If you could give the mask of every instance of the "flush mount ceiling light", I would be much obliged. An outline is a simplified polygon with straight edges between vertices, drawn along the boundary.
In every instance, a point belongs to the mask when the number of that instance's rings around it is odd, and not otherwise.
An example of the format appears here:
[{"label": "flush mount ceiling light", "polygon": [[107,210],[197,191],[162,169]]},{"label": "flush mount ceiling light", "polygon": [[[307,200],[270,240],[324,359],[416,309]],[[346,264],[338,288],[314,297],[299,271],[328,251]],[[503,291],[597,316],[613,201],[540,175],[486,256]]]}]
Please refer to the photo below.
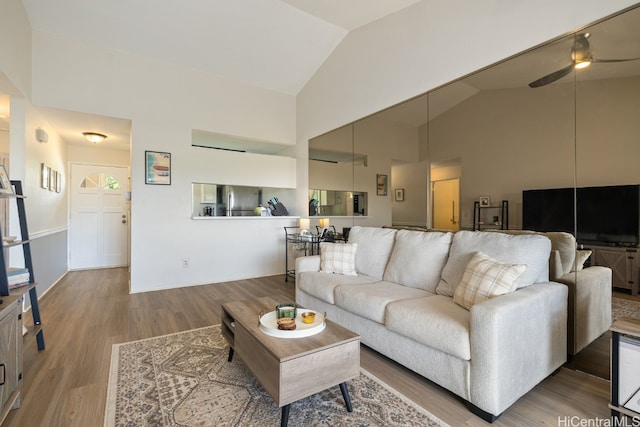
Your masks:
[{"label": "flush mount ceiling light", "polygon": [[83,132],[83,134],[88,141],[93,143],[95,144],[101,142],[108,137],[104,134],[92,132]]}]

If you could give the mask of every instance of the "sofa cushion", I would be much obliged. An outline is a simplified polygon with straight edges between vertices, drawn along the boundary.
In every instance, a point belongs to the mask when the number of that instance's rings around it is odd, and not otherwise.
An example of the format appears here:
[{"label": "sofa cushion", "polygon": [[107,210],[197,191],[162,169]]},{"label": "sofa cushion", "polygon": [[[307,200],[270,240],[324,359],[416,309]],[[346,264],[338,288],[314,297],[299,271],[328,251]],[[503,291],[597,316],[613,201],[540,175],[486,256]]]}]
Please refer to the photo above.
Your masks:
[{"label": "sofa cushion", "polygon": [[591,256],[592,252],[591,250],[578,250],[577,252],[576,250],[575,263],[575,267],[570,271],[579,271],[583,269],[584,268],[584,264],[590,256]]},{"label": "sofa cushion", "polygon": [[[552,251],[557,251],[559,258],[559,264],[551,264],[550,267],[552,271],[560,271],[556,274],[550,274],[552,278],[557,278],[573,270],[574,256],[575,258],[576,242],[575,238],[572,234],[565,232],[540,232],[528,230],[491,230],[496,232],[515,235],[534,234],[542,235],[550,239]],[[550,259],[551,262],[556,262],[556,259]],[[561,270],[554,270],[558,268]]]},{"label": "sofa cushion", "polygon": [[453,234],[449,232],[434,232],[399,230],[396,235],[395,244],[383,277],[383,280],[429,291],[433,293],[438,285],[441,273],[447,260]]},{"label": "sofa cushion", "polygon": [[362,286],[339,286],[335,288],[335,303],[338,307],[365,318],[381,324],[385,324],[385,307],[391,302],[405,299],[418,298],[433,295],[425,291],[384,281],[374,283]]},{"label": "sofa cushion", "polygon": [[378,281],[378,279],[363,275],[356,276],[352,276],[332,274],[328,274],[321,272],[312,272],[309,271],[300,273],[300,280],[296,281],[296,286],[301,290],[310,295],[330,304],[335,304],[334,293],[335,288],[342,285],[358,285],[374,283]]},{"label": "sofa cushion", "polygon": [[573,271],[574,263],[576,252],[576,242],[575,238],[572,234],[564,232],[547,232],[543,234],[551,240],[551,246],[553,250],[557,250],[560,255],[560,260],[562,265],[563,273],[566,274]]},{"label": "sofa cushion", "polygon": [[355,260],[356,269],[359,274],[363,274],[380,279],[382,278],[394,244],[396,230],[376,227],[366,227],[356,226],[351,228],[349,235],[349,243],[358,243],[358,248]]},{"label": "sofa cushion", "polygon": [[470,360],[470,312],[456,304],[449,297],[434,295],[429,297],[393,302],[387,305],[385,325],[388,329],[423,344],[464,360]]},{"label": "sofa cushion", "polygon": [[473,305],[497,296],[512,292],[516,289],[516,281],[525,270],[527,265],[502,263],[491,258],[481,252],[477,252],[471,259],[467,265],[461,280],[454,293],[453,302],[469,310]]},{"label": "sofa cushion", "polygon": [[454,236],[447,262],[443,270],[440,282],[435,291],[439,294],[452,297],[462,277],[465,268],[472,256],[477,252],[481,252],[501,262],[516,264],[523,264],[527,266],[525,271],[516,282],[516,288],[525,287],[537,282],[547,282],[549,275],[549,261],[551,242],[547,237],[537,234],[515,235],[491,232],[473,231],[459,231]]},{"label": "sofa cushion", "polygon": [[357,250],[357,243],[333,243],[321,242],[320,245],[321,271],[332,274],[340,274],[353,276],[357,275],[355,268],[355,257]]}]

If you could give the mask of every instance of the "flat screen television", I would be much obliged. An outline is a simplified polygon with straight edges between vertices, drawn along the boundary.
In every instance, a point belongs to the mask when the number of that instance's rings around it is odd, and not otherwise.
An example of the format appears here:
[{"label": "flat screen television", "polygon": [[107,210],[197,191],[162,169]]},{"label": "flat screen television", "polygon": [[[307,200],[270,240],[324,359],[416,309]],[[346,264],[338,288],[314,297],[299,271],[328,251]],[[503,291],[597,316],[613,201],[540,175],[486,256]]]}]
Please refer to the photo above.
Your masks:
[{"label": "flat screen television", "polygon": [[[616,246],[638,246],[640,242],[640,185],[621,185],[619,186],[583,187],[575,189],[575,200],[577,228],[577,239],[579,243],[588,244],[598,244]],[[523,190],[523,229],[529,229],[539,231],[564,231],[573,233],[574,213],[574,191],[571,187],[562,189],[532,190]]]},{"label": "flat screen television", "polygon": [[559,188],[557,189],[547,189],[527,190],[523,191],[523,209],[522,228],[526,230],[545,231],[562,231],[572,233],[574,232],[574,188]]}]

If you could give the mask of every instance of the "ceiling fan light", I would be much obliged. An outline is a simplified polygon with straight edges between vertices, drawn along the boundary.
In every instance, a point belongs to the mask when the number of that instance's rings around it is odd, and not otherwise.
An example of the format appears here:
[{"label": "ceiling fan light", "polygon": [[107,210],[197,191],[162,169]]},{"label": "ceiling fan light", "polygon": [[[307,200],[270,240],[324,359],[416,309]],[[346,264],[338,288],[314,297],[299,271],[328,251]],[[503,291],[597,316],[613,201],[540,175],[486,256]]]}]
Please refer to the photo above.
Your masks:
[{"label": "ceiling fan light", "polygon": [[574,67],[576,68],[574,69],[582,69],[587,67],[591,64],[591,60],[585,60],[583,61],[577,62]]},{"label": "ceiling fan light", "polygon": [[93,143],[95,144],[101,142],[105,139],[107,138],[107,136],[103,134],[94,132],[83,132],[83,134],[88,141]]}]

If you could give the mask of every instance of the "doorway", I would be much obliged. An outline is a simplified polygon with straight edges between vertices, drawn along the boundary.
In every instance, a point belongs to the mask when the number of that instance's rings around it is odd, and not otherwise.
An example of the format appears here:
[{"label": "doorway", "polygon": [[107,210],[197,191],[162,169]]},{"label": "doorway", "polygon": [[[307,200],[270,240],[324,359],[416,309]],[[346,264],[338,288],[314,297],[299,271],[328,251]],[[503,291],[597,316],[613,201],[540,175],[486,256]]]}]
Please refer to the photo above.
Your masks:
[{"label": "doorway", "polygon": [[128,266],[129,231],[129,208],[126,196],[128,189],[128,167],[83,164],[72,164],[70,176],[70,242],[69,265],[70,269],[86,269]]},{"label": "doorway", "polygon": [[432,182],[432,203],[433,221],[432,228],[439,230],[459,231],[460,227],[460,211],[459,207],[460,191],[460,183],[458,178],[438,181]]}]

